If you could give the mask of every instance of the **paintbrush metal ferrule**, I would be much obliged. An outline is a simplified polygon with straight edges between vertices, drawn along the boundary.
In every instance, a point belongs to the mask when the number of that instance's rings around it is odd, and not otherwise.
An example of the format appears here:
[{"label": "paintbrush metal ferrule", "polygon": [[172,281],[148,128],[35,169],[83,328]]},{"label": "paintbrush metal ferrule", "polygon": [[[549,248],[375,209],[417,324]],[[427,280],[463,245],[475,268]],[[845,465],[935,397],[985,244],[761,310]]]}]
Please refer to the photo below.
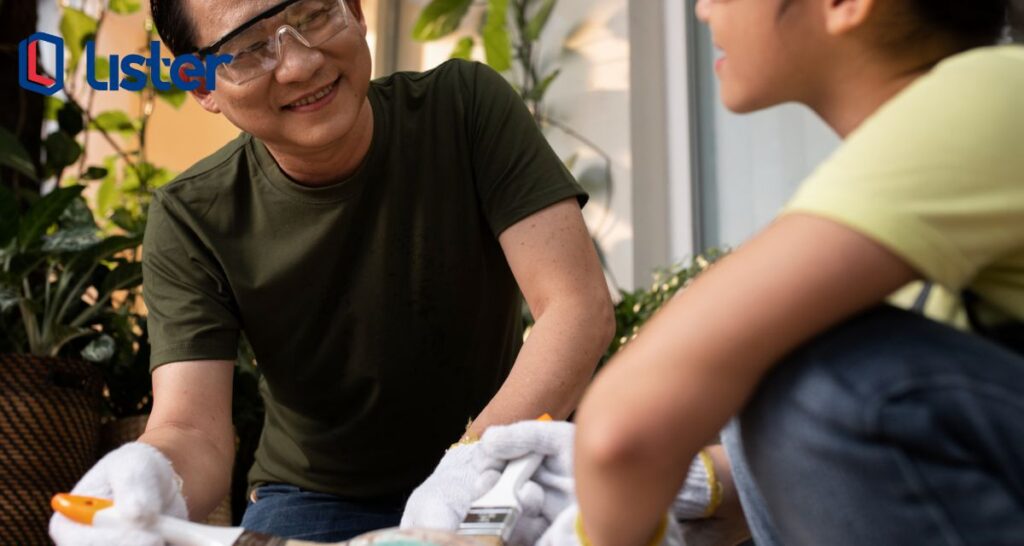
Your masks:
[{"label": "paintbrush metal ferrule", "polygon": [[521,513],[517,507],[511,506],[503,507],[479,507],[471,508],[456,532],[461,535],[484,536],[492,536],[498,538],[504,543],[508,542]]},{"label": "paintbrush metal ferrule", "polygon": [[522,513],[522,509],[516,492],[532,476],[543,460],[543,456],[539,454],[531,454],[509,462],[495,486],[472,504],[467,514],[457,531],[458,534],[479,537],[493,537],[504,543],[509,542],[512,533]]}]

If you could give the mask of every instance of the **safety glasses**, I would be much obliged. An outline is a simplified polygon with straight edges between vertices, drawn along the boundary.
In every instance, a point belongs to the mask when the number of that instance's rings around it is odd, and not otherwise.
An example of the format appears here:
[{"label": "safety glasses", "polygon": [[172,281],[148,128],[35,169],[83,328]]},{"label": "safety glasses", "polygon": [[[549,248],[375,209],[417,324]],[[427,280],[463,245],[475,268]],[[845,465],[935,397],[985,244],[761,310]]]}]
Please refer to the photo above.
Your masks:
[{"label": "safety glasses", "polygon": [[289,34],[308,49],[317,47],[347,28],[351,16],[344,0],[286,0],[263,12],[227,34],[212,45],[200,49],[197,53],[202,57],[215,54],[232,56],[231,62],[219,65],[217,69],[217,76],[237,85],[246,83],[274,70],[280,64],[284,35]]}]

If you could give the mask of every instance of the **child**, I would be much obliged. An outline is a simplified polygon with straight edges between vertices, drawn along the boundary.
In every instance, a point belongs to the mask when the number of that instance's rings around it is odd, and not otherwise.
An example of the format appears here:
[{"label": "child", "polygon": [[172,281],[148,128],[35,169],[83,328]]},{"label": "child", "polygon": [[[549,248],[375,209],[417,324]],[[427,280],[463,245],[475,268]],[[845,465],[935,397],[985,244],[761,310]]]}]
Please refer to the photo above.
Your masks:
[{"label": "child", "polygon": [[[1024,357],[1009,348],[1024,341],[1024,57],[1020,46],[993,46],[1003,34],[1010,0],[699,0],[697,10],[722,53],[715,66],[726,107],[744,113],[795,100],[808,106],[846,140],[840,149],[805,181],[782,215],[667,305],[597,378],[577,414],[576,472],[580,516],[562,541],[607,546],[643,545],[664,536],[665,514],[695,454],[736,415],[738,428],[724,441],[756,544],[1018,544],[1024,537]],[[978,330],[964,332],[882,304],[890,293],[917,279],[965,293]]]}]

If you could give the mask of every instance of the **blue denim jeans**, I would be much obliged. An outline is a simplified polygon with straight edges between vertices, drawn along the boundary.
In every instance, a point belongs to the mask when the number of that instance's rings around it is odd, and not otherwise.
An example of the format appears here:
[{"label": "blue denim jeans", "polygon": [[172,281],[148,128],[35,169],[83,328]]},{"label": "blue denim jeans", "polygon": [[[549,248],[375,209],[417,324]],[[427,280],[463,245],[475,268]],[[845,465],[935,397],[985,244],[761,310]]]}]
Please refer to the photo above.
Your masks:
[{"label": "blue denim jeans", "polygon": [[1024,544],[1024,357],[988,341],[888,306],[865,313],[822,335],[790,356],[767,376],[743,412],[725,431],[723,438],[755,543],[759,546],[785,545],[997,545]]},{"label": "blue denim jeans", "polygon": [[259,486],[252,493],[241,524],[245,529],[288,538],[319,542],[339,542],[373,530],[398,526],[408,495],[369,500],[344,498],[329,494],[308,491],[289,484],[272,483]]}]

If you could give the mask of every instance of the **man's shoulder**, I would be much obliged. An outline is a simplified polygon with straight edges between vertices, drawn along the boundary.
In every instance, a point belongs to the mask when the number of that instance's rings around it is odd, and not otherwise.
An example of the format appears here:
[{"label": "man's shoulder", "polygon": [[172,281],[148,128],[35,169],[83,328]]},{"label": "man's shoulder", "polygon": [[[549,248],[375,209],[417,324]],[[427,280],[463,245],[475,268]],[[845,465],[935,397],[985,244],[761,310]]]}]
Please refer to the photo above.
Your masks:
[{"label": "man's shoulder", "polygon": [[480,70],[487,67],[478,62],[459,59],[450,59],[431,69],[422,72],[406,71],[396,72],[389,75],[376,79],[372,83],[375,88],[387,94],[391,94],[400,92],[415,96],[433,92],[441,92],[448,95],[471,91],[475,86],[475,80]]},{"label": "man's shoulder", "polygon": [[244,162],[252,136],[241,132],[239,136],[227,143],[216,151],[200,160],[174,178],[171,182],[157,190],[156,195],[158,199],[172,198],[177,201],[191,201],[197,199],[205,200],[211,193],[218,193],[233,186],[239,174],[239,163]]}]

